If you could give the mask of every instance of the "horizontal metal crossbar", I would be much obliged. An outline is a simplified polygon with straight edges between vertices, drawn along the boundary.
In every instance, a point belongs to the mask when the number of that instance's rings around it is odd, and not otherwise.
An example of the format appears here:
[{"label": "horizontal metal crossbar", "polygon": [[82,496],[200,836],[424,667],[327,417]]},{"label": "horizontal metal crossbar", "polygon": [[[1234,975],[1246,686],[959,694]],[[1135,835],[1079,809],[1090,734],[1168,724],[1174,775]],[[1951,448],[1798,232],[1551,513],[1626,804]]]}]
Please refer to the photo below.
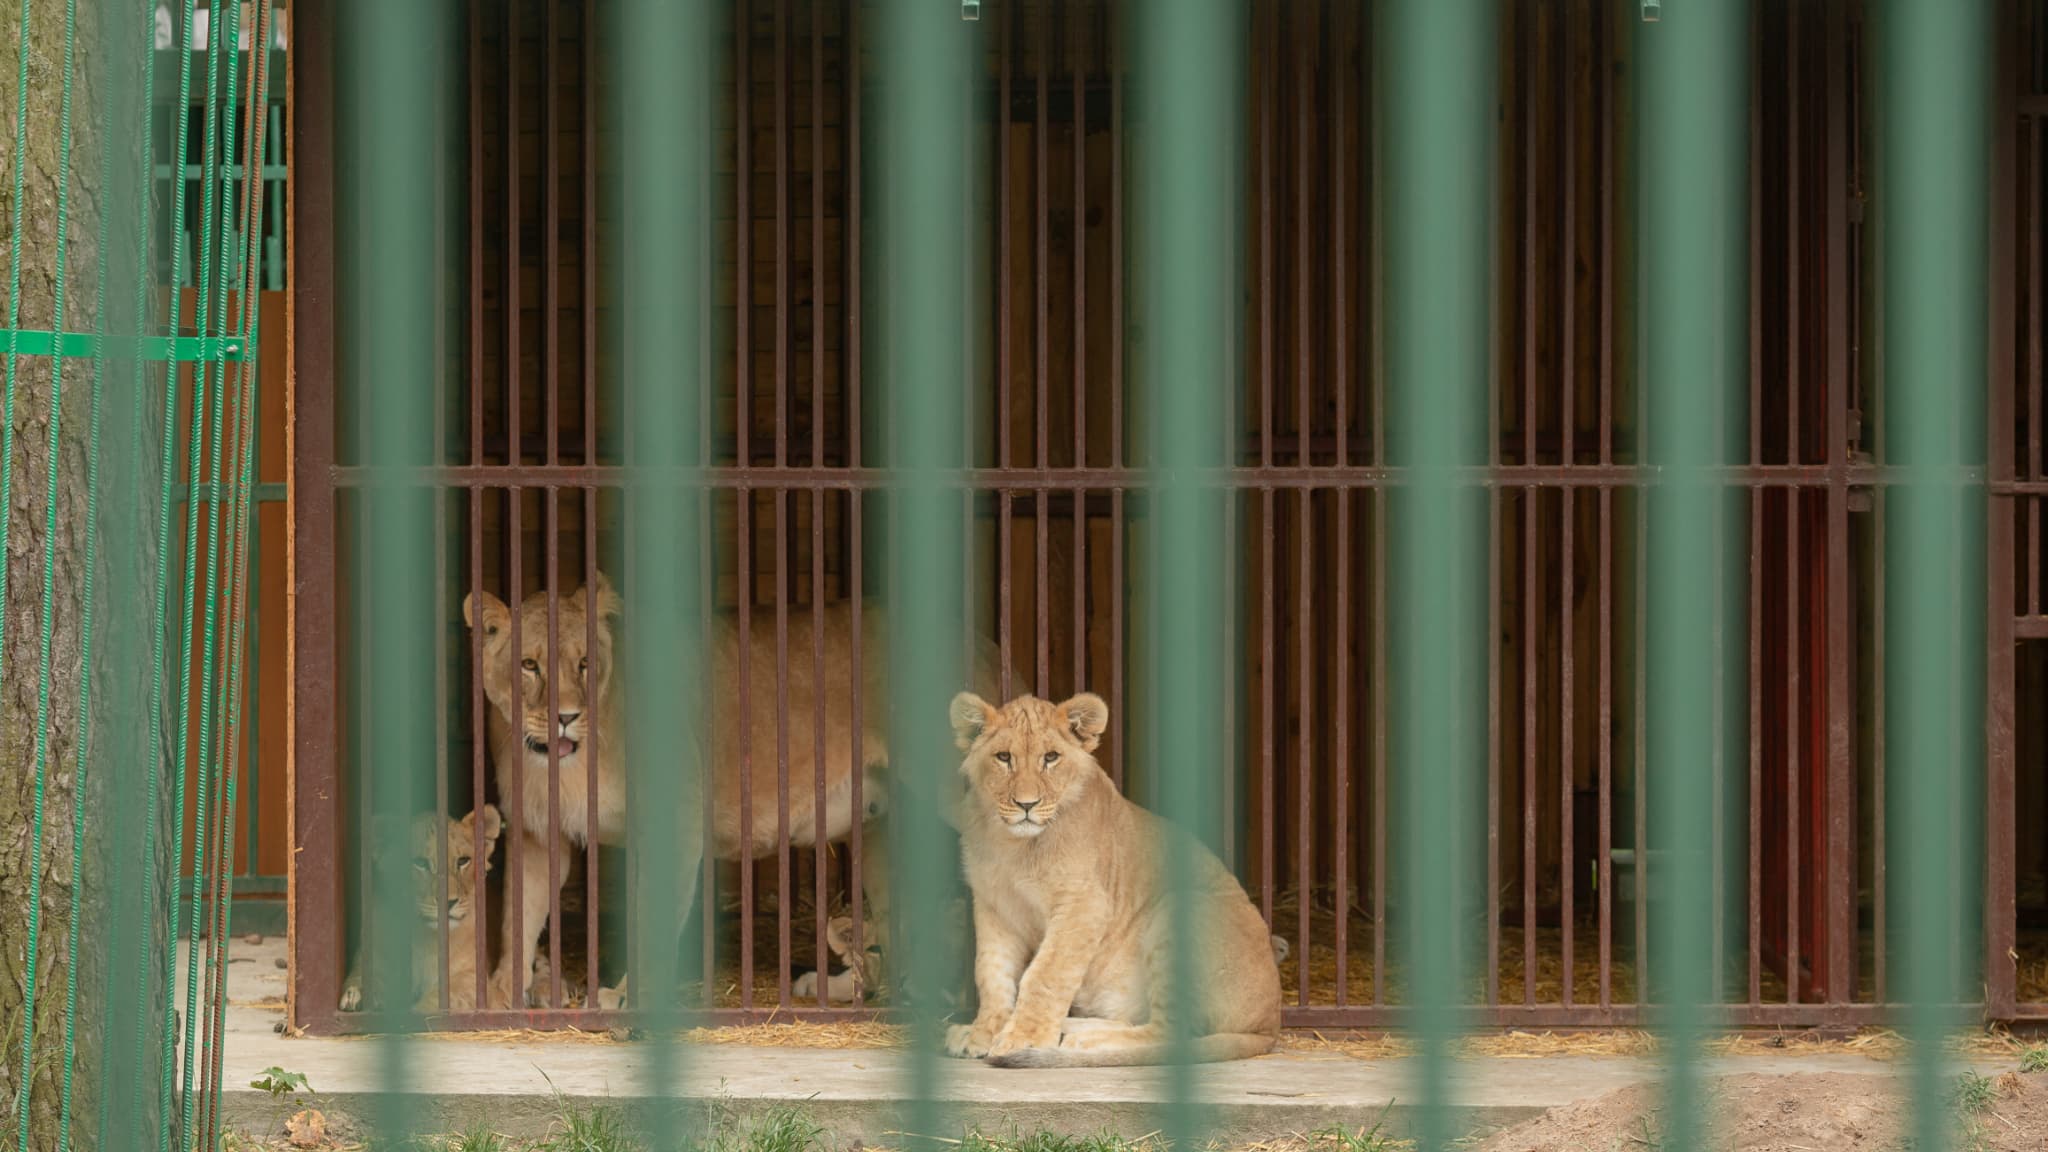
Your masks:
[{"label": "horizontal metal crossbar", "polygon": [[240,337],[202,336],[173,336],[121,337],[79,332],[58,333],[47,330],[21,329],[0,329],[0,350],[14,355],[37,356],[58,355],[67,358],[92,358],[105,355],[152,361],[205,362],[240,362],[253,358],[256,342]]}]

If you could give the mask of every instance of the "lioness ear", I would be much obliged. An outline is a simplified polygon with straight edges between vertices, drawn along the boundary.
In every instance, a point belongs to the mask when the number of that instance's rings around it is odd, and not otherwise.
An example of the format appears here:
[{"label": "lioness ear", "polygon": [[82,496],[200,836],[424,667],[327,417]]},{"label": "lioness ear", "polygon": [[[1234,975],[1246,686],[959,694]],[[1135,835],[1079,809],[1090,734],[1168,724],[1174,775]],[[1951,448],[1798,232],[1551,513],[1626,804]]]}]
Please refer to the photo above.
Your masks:
[{"label": "lioness ear", "polygon": [[509,610],[505,604],[489,592],[464,597],[463,604],[464,622],[471,628],[481,628],[486,637],[495,637],[509,625]]},{"label": "lioness ear", "polygon": [[500,812],[494,805],[487,804],[467,818],[465,822],[478,819],[480,815],[484,839],[488,842],[496,840],[502,831],[502,818]]},{"label": "lioness ear", "polygon": [[971,692],[962,692],[954,697],[950,709],[950,720],[956,736],[956,745],[963,751],[968,750],[981,735],[995,720],[995,709],[980,697]]},{"label": "lioness ear", "polygon": [[1102,698],[1092,693],[1080,693],[1059,705],[1057,712],[1061,723],[1068,728],[1074,739],[1086,749],[1093,752],[1108,724],[1108,706]]},{"label": "lioness ear", "polygon": [[[597,571],[595,579],[595,608],[600,618],[618,618],[622,611],[622,601],[607,578],[602,571]],[[579,590],[579,598],[589,596],[589,589]]]}]

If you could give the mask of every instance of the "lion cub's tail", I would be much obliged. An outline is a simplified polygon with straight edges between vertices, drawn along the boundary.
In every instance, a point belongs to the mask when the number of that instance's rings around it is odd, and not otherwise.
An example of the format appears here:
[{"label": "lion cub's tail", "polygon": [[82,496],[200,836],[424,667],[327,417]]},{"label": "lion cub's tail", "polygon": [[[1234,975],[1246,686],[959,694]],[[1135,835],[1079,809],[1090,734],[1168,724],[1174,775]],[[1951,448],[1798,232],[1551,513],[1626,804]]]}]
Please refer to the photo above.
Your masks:
[{"label": "lion cub's tail", "polygon": [[[987,1059],[990,1065],[1007,1068],[1083,1068],[1158,1065],[1168,1064],[1174,1058],[1170,1045],[1142,1044],[1121,1048],[1079,1049],[1042,1047],[1022,1049]],[[1211,1063],[1254,1057],[1270,1052],[1276,1041],[1274,1036],[1252,1033],[1218,1033],[1196,1038],[1191,1047],[1192,1062]]]}]

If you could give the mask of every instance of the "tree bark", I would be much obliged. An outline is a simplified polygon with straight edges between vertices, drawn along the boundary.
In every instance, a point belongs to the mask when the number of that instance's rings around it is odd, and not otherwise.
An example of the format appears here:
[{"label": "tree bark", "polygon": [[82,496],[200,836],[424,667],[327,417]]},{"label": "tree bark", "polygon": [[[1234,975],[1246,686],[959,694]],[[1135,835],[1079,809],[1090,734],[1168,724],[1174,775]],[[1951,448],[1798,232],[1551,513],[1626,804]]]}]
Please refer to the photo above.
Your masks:
[{"label": "tree bark", "polygon": [[[144,1073],[133,1059],[140,1052],[154,1087],[168,966],[161,910],[173,885],[164,832],[172,814],[159,789],[155,883],[146,889],[138,841],[144,825],[148,682],[156,466],[148,456],[161,452],[163,365],[139,364],[120,353],[99,358],[16,358],[5,544],[6,588],[0,607],[0,942],[0,1144],[14,1141],[23,1100],[24,1038],[29,1035],[28,1147],[58,1149],[68,1080],[71,1148],[115,1147],[114,1131],[151,1132],[159,1117],[153,1092],[131,1098]],[[149,186],[141,154],[146,111],[138,72],[151,47],[149,16],[141,4],[80,0],[69,13],[65,0],[0,0],[0,263],[19,242],[19,296],[15,328],[101,335],[103,351],[136,334],[160,295],[148,284],[141,208]],[[88,453],[97,391],[103,427],[91,492]],[[92,556],[93,652],[86,653],[87,556]],[[33,891],[39,878],[36,947],[27,954]],[[68,160],[63,132],[68,40],[70,104]],[[17,98],[18,65],[27,59],[27,106]],[[90,684],[90,714],[81,725],[81,688]],[[65,238],[58,235],[60,191],[64,199]],[[82,803],[84,840],[74,832]]]}]

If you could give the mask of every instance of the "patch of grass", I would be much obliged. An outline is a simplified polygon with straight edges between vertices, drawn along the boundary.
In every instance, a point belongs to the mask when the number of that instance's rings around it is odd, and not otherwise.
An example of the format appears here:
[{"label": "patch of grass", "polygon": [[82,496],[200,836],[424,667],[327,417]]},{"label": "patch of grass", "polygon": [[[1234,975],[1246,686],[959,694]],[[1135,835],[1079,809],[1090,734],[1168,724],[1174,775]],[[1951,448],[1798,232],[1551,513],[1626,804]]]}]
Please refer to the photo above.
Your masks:
[{"label": "patch of grass", "polygon": [[275,1065],[266,1069],[250,1082],[251,1087],[268,1093],[275,1101],[302,1090],[311,1092],[311,1086],[306,1075],[287,1071]]},{"label": "patch of grass", "polygon": [[1308,1134],[1315,1147],[1329,1149],[1333,1152],[1392,1152],[1413,1147],[1412,1141],[1394,1139],[1381,1134],[1393,1103],[1391,1099],[1370,1128],[1350,1129],[1340,1125],[1317,1130]]},{"label": "patch of grass", "polygon": [[2019,1066],[2022,1073],[2033,1073],[2048,1072],[2048,1045],[2033,1045],[2022,1052]]},{"label": "patch of grass", "polygon": [[1156,1132],[1132,1139],[1112,1133],[1076,1137],[1045,1131],[1001,1137],[975,1130],[969,1132],[959,1143],[957,1152],[1157,1152],[1165,1147]]},{"label": "patch of grass", "polygon": [[558,1112],[548,1134],[534,1146],[534,1152],[644,1152],[644,1147],[617,1109],[606,1106],[582,1108],[558,1104]]},{"label": "patch of grass", "polygon": [[825,1148],[826,1130],[812,1122],[807,1113],[798,1106],[777,1106],[755,1116],[742,1116],[727,1110],[713,1117],[704,1152],[817,1152]]},{"label": "patch of grass", "polygon": [[485,1125],[479,1124],[462,1133],[450,1137],[442,1143],[442,1152],[510,1152],[505,1138]]},{"label": "patch of grass", "polygon": [[1973,1071],[1964,1071],[1957,1078],[1951,1089],[1950,1098],[1951,1105],[1959,1114],[1974,1115],[1987,1109],[1996,1096],[1996,1087],[1992,1080]]}]

